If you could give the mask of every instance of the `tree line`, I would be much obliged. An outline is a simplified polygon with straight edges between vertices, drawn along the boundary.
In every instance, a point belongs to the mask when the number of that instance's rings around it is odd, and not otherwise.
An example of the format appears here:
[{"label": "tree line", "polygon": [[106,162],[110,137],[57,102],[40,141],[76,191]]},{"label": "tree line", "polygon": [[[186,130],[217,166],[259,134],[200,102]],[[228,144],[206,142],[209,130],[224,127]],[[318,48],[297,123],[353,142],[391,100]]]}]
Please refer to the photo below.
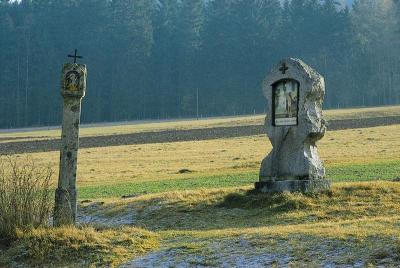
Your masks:
[{"label": "tree line", "polygon": [[0,0],[0,128],[59,124],[61,119],[60,72],[62,63],[70,60],[65,56],[76,48],[84,58],[81,62],[88,65],[88,90],[84,101],[82,118],[83,122],[94,122],[187,117],[195,117],[198,97],[200,115],[207,116],[260,113],[265,111],[265,101],[261,91],[261,82],[272,66],[283,57],[301,58],[325,76],[327,87],[325,108],[399,104],[400,100],[400,78],[398,4],[393,0],[355,0],[352,7],[342,7],[334,0],[301,0],[291,1],[269,0],[28,0],[17,1]]}]

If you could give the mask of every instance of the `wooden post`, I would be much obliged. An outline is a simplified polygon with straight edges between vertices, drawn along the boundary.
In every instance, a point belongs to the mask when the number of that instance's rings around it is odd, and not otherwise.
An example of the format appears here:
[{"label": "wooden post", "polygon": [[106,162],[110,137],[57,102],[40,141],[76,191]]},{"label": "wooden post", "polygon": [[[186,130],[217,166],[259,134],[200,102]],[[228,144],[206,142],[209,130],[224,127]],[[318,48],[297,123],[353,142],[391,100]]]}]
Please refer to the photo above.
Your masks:
[{"label": "wooden post", "polygon": [[79,131],[81,108],[81,101],[85,94],[86,88],[86,78],[87,74],[86,65],[73,63],[63,64],[61,82],[61,91],[64,101],[61,143],[59,176],[58,185],[55,196],[54,226],[71,225],[75,224],[76,219],[77,203],[76,176],[77,178],[77,156],[79,145]]}]

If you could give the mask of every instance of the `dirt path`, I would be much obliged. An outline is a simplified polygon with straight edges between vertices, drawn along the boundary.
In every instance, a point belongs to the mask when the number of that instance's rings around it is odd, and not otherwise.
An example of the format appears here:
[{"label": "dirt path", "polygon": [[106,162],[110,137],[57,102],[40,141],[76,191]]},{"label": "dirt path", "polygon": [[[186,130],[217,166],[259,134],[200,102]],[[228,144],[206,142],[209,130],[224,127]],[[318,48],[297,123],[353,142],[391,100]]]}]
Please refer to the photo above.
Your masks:
[{"label": "dirt path", "polygon": [[[261,135],[265,133],[264,125],[250,125],[248,126],[220,127],[199,129],[183,130],[172,130],[152,132],[147,132],[117,135],[104,136],[84,137],[80,139],[80,148],[94,148],[98,147],[140,144],[174,142],[217,139],[222,138],[228,138],[257,135]],[[0,154],[12,154],[57,151],[60,147],[60,139],[51,139],[49,140],[26,141],[0,143]],[[330,120],[328,130],[335,130],[372,127],[389,125],[400,124],[400,116],[392,116],[388,117],[383,117],[356,119]]]}]

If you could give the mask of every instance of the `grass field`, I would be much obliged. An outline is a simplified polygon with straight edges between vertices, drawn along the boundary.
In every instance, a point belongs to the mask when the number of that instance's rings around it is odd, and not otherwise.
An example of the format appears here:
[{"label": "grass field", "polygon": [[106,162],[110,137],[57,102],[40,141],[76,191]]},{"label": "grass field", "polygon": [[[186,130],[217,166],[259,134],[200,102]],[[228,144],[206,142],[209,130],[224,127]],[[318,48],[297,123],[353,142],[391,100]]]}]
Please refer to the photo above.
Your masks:
[{"label": "grass field", "polygon": [[[327,177],[334,182],[332,191],[318,195],[282,194],[268,196],[252,193],[253,183],[258,179],[258,168],[262,160],[272,148],[266,136],[253,136],[212,140],[168,143],[118,146],[83,149],[79,151],[78,183],[81,220],[88,223],[105,225],[109,228],[127,224],[140,229],[97,232],[84,229],[78,236],[86,237],[83,233],[88,232],[100,243],[103,250],[101,254],[88,244],[89,248],[103,256],[102,263],[95,259],[88,262],[102,265],[109,260],[114,264],[127,263],[133,267],[228,267],[244,265],[255,267],[273,266],[277,267],[366,266],[399,267],[400,261],[400,125],[371,128],[329,131],[318,146],[321,157],[325,162]],[[257,117],[220,119],[207,121],[173,122],[156,124],[82,129],[85,136],[97,133],[125,133],[170,128],[199,128],[221,125],[262,123],[263,118]],[[370,109],[328,111],[327,116],[339,118],[374,116],[400,115],[400,107],[386,107]],[[47,152],[17,155],[22,158],[28,155],[41,165],[49,165],[57,172],[59,152]],[[134,251],[135,240],[130,241],[124,249],[124,242],[114,238],[128,232],[137,232],[140,239],[142,231],[149,240],[139,240],[147,249],[141,252]],[[0,134],[16,138],[57,135],[49,132]],[[21,239],[24,251],[32,236]],[[118,252],[107,252],[106,247],[120,247]],[[142,257],[137,256],[153,249],[150,254]],[[15,252],[6,252],[9,259]]]},{"label": "grass field", "polygon": [[[257,181],[258,176],[258,172],[243,173],[228,175],[220,175],[188,178],[164,180],[159,180],[128,183],[120,183],[106,186],[102,185],[94,185],[82,186],[79,191],[80,195],[80,199],[89,199],[94,200],[144,194],[166,192],[181,190],[206,189],[247,186],[252,185]],[[400,160],[394,160],[385,162],[378,162],[367,164],[345,164],[331,167],[327,169],[327,177],[334,182],[349,181],[349,182],[364,181],[389,180],[394,180],[400,177]]]},{"label": "grass field", "polygon": [[[170,190],[176,188],[181,189],[203,187],[215,187],[241,185],[248,185],[256,181],[258,169],[262,159],[271,150],[271,146],[266,136],[252,136],[246,137],[201,141],[119,146],[84,149],[79,150],[78,184],[81,198],[93,198],[97,195],[102,198],[107,197],[118,197],[129,194]],[[331,180],[360,180],[393,179],[399,176],[400,136],[400,124],[392,126],[346,130],[328,132],[322,141],[318,144],[320,154],[326,165],[327,173]],[[57,172],[59,157],[59,152],[31,153],[28,155],[41,165],[50,165]],[[183,169],[190,170],[182,175],[178,172]]]}]

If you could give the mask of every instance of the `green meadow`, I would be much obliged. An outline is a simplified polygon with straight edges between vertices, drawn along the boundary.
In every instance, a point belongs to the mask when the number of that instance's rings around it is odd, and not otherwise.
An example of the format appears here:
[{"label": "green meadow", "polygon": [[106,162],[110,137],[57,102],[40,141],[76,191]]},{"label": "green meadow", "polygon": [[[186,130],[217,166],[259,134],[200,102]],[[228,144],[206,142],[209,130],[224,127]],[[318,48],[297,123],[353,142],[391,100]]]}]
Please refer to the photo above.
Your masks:
[{"label": "green meadow", "polygon": [[[79,193],[80,199],[97,199],[108,198],[129,197],[129,195],[139,195],[184,190],[207,189],[234,187],[251,186],[258,180],[258,172],[249,172],[240,174],[209,176],[167,180],[138,182],[130,183],[125,183],[103,186],[84,186],[79,189]],[[354,181],[374,181],[378,180],[387,181],[400,179],[400,160],[390,160],[392,161],[363,164],[346,164],[338,165],[326,168],[326,176],[333,182]]]}]

